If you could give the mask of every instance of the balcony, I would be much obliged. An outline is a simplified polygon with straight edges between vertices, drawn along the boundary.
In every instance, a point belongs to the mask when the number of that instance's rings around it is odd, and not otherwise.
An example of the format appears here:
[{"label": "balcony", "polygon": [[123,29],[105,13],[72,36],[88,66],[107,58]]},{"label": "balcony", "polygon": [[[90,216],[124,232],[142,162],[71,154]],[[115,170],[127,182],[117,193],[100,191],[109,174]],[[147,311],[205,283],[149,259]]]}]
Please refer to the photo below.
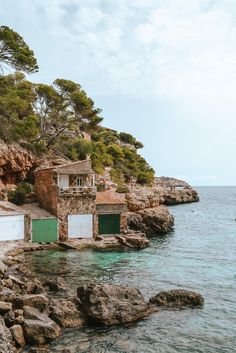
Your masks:
[{"label": "balcony", "polygon": [[96,186],[72,186],[70,187],[59,187],[59,195],[62,196],[71,196],[88,195],[95,195],[96,193]]}]

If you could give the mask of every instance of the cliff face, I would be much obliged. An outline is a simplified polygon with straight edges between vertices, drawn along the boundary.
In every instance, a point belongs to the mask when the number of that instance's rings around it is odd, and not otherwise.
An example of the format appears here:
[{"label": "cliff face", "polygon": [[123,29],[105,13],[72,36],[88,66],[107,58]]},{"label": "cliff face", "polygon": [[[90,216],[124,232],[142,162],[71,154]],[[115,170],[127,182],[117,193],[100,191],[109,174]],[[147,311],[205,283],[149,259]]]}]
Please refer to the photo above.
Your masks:
[{"label": "cliff face", "polygon": [[1,141],[0,142],[0,188],[2,188],[6,185],[16,184],[20,181],[25,180],[29,175],[32,169],[36,167],[37,163],[33,155],[17,145],[8,145]]}]

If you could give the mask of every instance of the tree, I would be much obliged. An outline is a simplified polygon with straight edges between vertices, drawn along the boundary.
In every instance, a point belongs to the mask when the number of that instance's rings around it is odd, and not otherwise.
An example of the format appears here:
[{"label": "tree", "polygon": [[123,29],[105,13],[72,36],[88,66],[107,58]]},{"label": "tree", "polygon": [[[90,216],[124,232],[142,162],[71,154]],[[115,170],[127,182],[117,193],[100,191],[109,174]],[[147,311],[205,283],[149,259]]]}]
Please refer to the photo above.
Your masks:
[{"label": "tree", "polygon": [[94,103],[81,88],[81,86],[73,81],[62,79],[57,79],[52,86],[41,84],[35,85],[35,91],[37,98],[34,104],[35,110],[39,119],[40,133],[36,141],[43,141],[47,147],[53,146],[61,137],[76,138],[80,137],[83,131],[87,131],[91,132],[95,130],[102,119],[98,114],[102,111],[94,107]]},{"label": "tree", "polygon": [[38,67],[36,57],[35,59],[34,53],[28,46],[25,42],[23,38],[16,32],[11,29],[7,26],[0,26],[0,68],[3,73],[4,64],[13,68],[17,70],[22,71],[28,73],[33,73],[38,71]]},{"label": "tree", "polygon": [[30,142],[37,136],[39,131],[38,126],[38,118],[35,113],[32,105],[35,99],[35,95],[33,91],[33,84],[25,79],[24,74],[18,72],[12,75],[0,76],[0,138],[8,142],[12,142],[25,141]]}]

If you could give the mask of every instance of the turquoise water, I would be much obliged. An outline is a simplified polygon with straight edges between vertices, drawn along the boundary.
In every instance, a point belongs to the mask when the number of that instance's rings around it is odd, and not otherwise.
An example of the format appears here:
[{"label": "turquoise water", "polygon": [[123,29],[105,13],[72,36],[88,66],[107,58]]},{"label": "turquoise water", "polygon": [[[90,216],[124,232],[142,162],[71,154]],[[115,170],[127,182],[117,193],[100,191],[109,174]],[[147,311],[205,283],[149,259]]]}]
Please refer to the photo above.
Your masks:
[{"label": "turquoise water", "polygon": [[203,309],[177,311],[173,312],[169,311],[154,314],[149,318],[130,326],[105,329],[101,328],[71,329],[65,331],[64,336],[50,345],[50,352],[62,352],[66,347],[72,353],[165,353],[186,352],[222,353],[236,352],[236,187],[203,187],[198,190],[202,202],[171,207],[170,211],[175,215],[175,227],[173,232],[162,238],[152,238],[150,247],[140,252],[101,252],[89,251],[77,252],[69,251],[35,252],[32,257],[32,265],[35,271],[42,275],[50,273],[57,273],[63,267],[64,271],[61,275],[66,279],[72,291],[80,284],[89,281],[107,282],[138,287],[147,298],[162,290],[167,290],[175,288],[184,288],[199,292],[205,297],[205,305]]}]

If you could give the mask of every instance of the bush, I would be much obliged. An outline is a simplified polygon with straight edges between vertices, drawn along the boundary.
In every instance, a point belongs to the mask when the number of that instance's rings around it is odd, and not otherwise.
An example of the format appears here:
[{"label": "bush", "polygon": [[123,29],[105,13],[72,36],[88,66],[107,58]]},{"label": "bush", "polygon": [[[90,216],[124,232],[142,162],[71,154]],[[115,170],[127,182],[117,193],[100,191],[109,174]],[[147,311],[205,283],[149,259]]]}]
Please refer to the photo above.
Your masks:
[{"label": "bush", "polygon": [[18,185],[16,190],[8,192],[8,197],[9,201],[17,205],[23,205],[27,196],[32,190],[32,189],[31,185],[25,182],[20,182]]},{"label": "bush", "polygon": [[142,184],[142,185],[146,184],[150,185],[153,181],[154,176],[153,175],[152,171],[149,171],[145,172],[141,172],[138,174],[137,183]]},{"label": "bush", "polygon": [[129,191],[129,189],[127,185],[123,184],[120,185],[119,184],[116,190],[117,193],[128,193]]}]

